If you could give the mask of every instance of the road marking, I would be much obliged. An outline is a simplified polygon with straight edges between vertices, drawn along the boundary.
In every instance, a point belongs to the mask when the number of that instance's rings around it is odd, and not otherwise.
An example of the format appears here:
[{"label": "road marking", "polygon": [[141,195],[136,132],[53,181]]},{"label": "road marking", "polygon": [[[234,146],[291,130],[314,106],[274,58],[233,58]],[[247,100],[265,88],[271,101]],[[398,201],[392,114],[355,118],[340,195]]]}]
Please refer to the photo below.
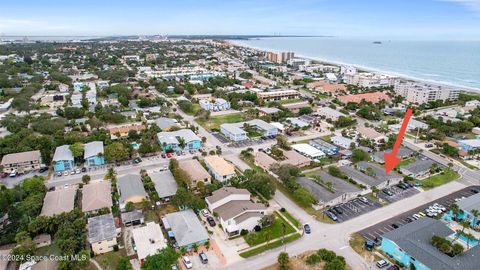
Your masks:
[{"label": "road marking", "polygon": [[348,246],[344,246],[339,248],[341,250],[348,248],[350,247]]}]

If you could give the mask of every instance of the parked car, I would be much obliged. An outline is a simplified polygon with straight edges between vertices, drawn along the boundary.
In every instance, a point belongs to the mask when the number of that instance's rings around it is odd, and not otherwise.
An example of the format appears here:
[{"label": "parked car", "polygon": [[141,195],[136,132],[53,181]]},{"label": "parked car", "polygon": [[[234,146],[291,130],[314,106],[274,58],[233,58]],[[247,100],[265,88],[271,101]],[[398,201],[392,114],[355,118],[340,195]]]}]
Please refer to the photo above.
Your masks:
[{"label": "parked car", "polygon": [[73,169],[70,171],[70,175],[74,175],[76,173],[74,169]]},{"label": "parked car", "polygon": [[394,265],[390,265],[386,270],[400,270],[399,266],[392,264]]},{"label": "parked car", "polygon": [[362,202],[366,204],[368,204],[368,200],[364,197],[359,197],[358,199]]},{"label": "parked car", "polygon": [[176,264],[172,264],[171,266],[171,270],[178,270],[178,266]]},{"label": "parked car", "polygon": [[64,176],[68,176],[69,174],[69,172],[68,171],[64,171],[63,174]]},{"label": "parked car", "polygon": [[379,260],[381,261],[377,261],[376,264],[378,268],[383,268],[389,265],[389,263],[385,260]]},{"label": "parked car", "polygon": [[43,167],[39,169],[39,173],[42,173],[48,170],[48,167]]},{"label": "parked car", "polygon": [[87,169],[86,167],[82,167],[81,172],[84,173],[88,170]]},{"label": "parked car", "polygon": [[75,173],[78,174],[82,173],[81,172],[81,169],[77,168],[76,170],[75,168]]},{"label": "parked car", "polygon": [[476,189],[470,189],[471,192],[475,194],[479,193],[480,192]]},{"label": "parked car", "polygon": [[421,219],[421,216],[417,214],[413,214],[412,217],[413,219],[418,220],[420,217]]},{"label": "parked car", "polygon": [[408,217],[404,220],[408,223],[412,223],[410,222],[414,221],[414,219],[410,217]]},{"label": "parked car", "polygon": [[192,262],[191,261],[187,256],[183,256],[182,259],[182,260],[184,264],[187,269],[191,269],[193,266]]},{"label": "parked car", "polygon": [[365,241],[364,245],[366,250],[368,251],[372,251],[374,249],[375,245],[376,244],[372,241],[369,240]]},{"label": "parked car", "polygon": [[393,196],[394,194],[388,189],[383,189],[382,192],[389,196]]},{"label": "parked car", "polygon": [[162,153],[161,156],[162,158],[166,158],[166,154],[164,153]]},{"label": "parked car", "polygon": [[395,223],[391,224],[391,228],[392,227],[395,229],[399,228],[399,225]]},{"label": "parked car", "polygon": [[200,253],[199,254],[200,261],[204,264],[207,264],[208,263],[208,259],[206,254],[203,252],[202,252]]},{"label": "parked car", "polygon": [[56,172],[56,176],[60,176],[58,177],[62,176],[62,172]]},{"label": "parked car", "polygon": [[171,158],[173,156],[172,153],[168,153],[166,154],[167,158]]},{"label": "parked car", "polygon": [[311,228],[309,224],[304,224],[304,230],[306,234],[310,234],[311,232]]},{"label": "parked car", "polygon": [[209,213],[207,209],[203,209],[201,212],[204,217],[208,217],[209,215]]},{"label": "parked car", "polygon": [[329,211],[325,211],[325,214],[334,221],[337,221],[338,219],[336,215]]},{"label": "parked car", "polygon": [[343,212],[341,208],[339,207],[334,207],[334,209],[336,213],[341,215],[342,213],[343,215]]},{"label": "parked car", "polygon": [[422,216],[423,217],[427,216],[426,215],[424,212],[420,211],[419,213],[418,211],[418,215]]},{"label": "parked car", "polygon": [[17,175],[17,171],[15,170],[13,170],[10,174],[9,176],[12,177],[16,177]]},{"label": "parked car", "polygon": [[209,216],[207,217],[207,221],[211,227],[214,227],[216,224],[215,219],[214,221],[213,217]]}]

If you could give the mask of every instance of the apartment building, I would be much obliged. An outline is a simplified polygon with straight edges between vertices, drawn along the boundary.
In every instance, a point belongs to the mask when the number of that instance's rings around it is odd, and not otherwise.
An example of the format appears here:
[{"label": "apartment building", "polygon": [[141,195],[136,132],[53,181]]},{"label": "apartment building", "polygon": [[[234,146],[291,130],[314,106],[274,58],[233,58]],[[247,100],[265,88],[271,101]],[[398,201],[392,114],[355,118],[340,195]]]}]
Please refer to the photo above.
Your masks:
[{"label": "apartment building", "polygon": [[300,93],[298,91],[294,90],[277,90],[273,91],[261,92],[257,93],[257,97],[262,100],[267,102],[283,100],[290,99],[295,99],[300,97]]},{"label": "apartment building", "polygon": [[406,101],[410,103],[422,104],[427,103],[438,100],[446,101],[449,100],[455,100],[459,98],[460,90],[456,88],[446,86],[434,85],[430,84],[414,83],[409,82],[407,83],[396,83],[394,89],[396,94],[405,98]]},{"label": "apartment building", "polygon": [[280,64],[285,63],[290,60],[294,58],[294,53],[292,52],[267,52],[266,55],[266,57],[268,61]]},{"label": "apartment building", "polygon": [[236,176],[235,169],[235,167],[220,156],[215,155],[213,156],[208,156],[204,158],[204,160],[209,172],[213,175],[216,180],[223,182],[235,176]]},{"label": "apartment building", "polygon": [[28,151],[24,152],[9,154],[5,155],[2,159],[1,164],[4,173],[11,173],[14,169],[18,172],[26,172],[34,170],[40,169],[42,161],[40,151]]},{"label": "apartment building", "polygon": [[398,78],[396,77],[383,74],[367,73],[355,73],[353,74],[344,74],[343,79],[346,84],[356,85],[362,87],[384,87],[393,86]]}]

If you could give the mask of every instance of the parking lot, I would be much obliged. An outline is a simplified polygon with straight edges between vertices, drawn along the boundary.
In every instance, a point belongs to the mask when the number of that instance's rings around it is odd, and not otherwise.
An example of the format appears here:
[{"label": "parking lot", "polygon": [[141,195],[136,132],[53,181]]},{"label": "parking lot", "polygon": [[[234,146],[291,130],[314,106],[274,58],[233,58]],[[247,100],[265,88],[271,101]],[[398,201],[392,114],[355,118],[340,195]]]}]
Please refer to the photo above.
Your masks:
[{"label": "parking lot", "polygon": [[[365,203],[356,198],[345,203],[337,205],[337,206],[330,208],[333,213],[338,217],[336,222],[340,223],[351,219],[359,216],[366,213],[379,208],[383,206],[382,205],[367,198],[367,202]],[[343,213],[341,214],[336,213],[332,208],[337,208]]]},{"label": "parking lot", "polygon": [[[187,255],[191,261],[193,266],[191,269],[205,270],[209,270],[218,269],[222,266],[217,256],[213,250],[207,250],[209,251],[202,250],[206,255],[208,259],[208,263],[204,264],[201,261],[198,254],[196,253],[192,253],[191,255]],[[183,263],[180,257],[179,263],[178,263],[181,269],[186,269],[185,265]]]},{"label": "parking lot", "polygon": [[[440,204],[448,208],[457,199],[464,197],[468,197],[476,193],[471,190],[476,190],[480,191],[480,185],[475,187],[468,187],[436,200],[430,202],[407,212],[402,213],[390,219],[383,222],[379,223],[358,232],[358,233],[368,240],[375,241],[379,241],[382,235],[394,229],[393,224],[400,226],[404,225],[408,223],[407,218],[412,216],[412,215],[421,211],[424,212],[426,208],[435,203]],[[421,217],[424,218],[429,218],[427,217]]]},{"label": "parking lot", "polygon": [[394,195],[390,196],[386,194],[382,191],[378,192],[378,197],[382,199],[391,203],[407,198],[416,194],[420,192],[420,191],[413,187],[405,189],[402,189],[396,185],[395,185],[388,188],[393,194]]}]

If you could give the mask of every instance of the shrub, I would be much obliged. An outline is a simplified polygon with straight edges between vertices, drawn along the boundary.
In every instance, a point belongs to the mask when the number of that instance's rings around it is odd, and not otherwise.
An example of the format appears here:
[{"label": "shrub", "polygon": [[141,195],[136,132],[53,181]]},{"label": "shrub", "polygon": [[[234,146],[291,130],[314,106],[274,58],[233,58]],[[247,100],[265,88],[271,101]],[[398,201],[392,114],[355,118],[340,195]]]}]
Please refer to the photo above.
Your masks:
[{"label": "shrub", "polygon": [[248,234],[248,230],[242,229],[240,233],[240,235],[244,236]]},{"label": "shrub", "polygon": [[313,265],[319,263],[321,261],[321,257],[316,253],[313,254],[307,257],[306,261],[305,261],[307,265]]}]

